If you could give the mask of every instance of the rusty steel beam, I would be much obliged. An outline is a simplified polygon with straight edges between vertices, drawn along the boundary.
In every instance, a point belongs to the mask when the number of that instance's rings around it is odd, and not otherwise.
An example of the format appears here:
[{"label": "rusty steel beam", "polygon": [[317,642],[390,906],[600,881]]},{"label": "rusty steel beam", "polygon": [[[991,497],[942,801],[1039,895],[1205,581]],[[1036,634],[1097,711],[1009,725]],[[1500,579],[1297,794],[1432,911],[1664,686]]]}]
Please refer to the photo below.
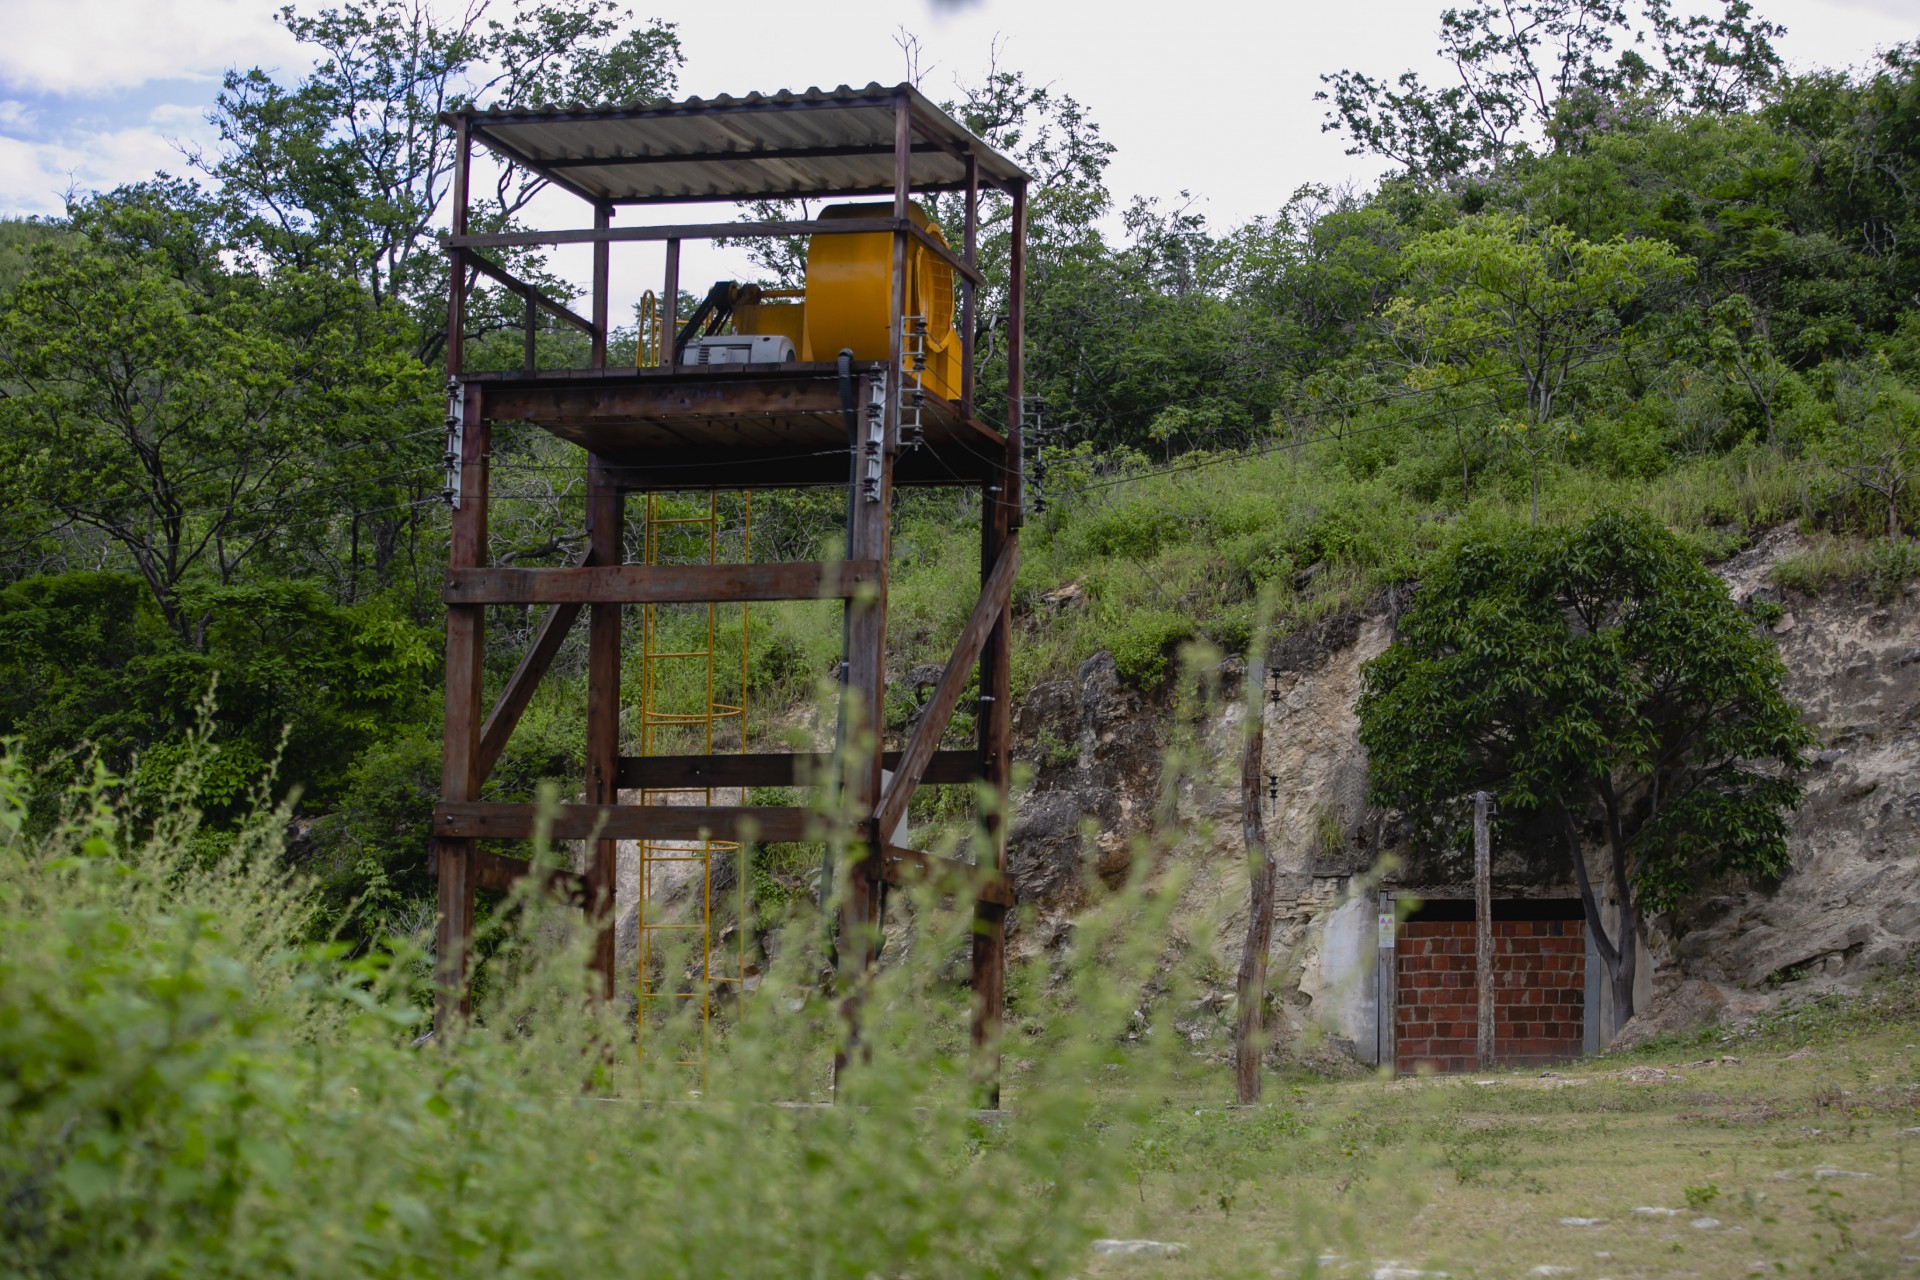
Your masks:
[{"label": "rusty steel beam", "polygon": [[[580,603],[560,603],[549,608],[528,648],[483,724],[475,762],[476,777],[483,783],[490,774],[520,718],[582,609]],[[590,546],[580,567],[592,567],[596,561]]]},{"label": "rusty steel beam", "polygon": [[536,865],[526,860],[476,848],[472,855],[472,875],[475,888],[498,893],[509,893],[521,879],[531,876],[541,879],[543,889],[582,907],[590,901],[587,878],[581,874],[562,868]]},{"label": "rusty steel beam", "polygon": [[547,820],[545,831],[551,839],[607,841],[640,839],[684,841],[712,839],[796,842],[827,839],[829,822],[810,809],[792,806],[694,806],[575,803],[556,805],[544,811],[537,804],[470,801],[444,801],[435,807],[433,829],[439,837],[461,839],[532,839],[540,829],[543,815]]},{"label": "rusty steel beam", "polygon": [[938,240],[926,229],[914,224],[909,219],[906,234],[938,257],[960,276],[977,286],[985,283],[985,276],[949,247]]},{"label": "rusty steel beam", "polygon": [[850,599],[880,582],[881,567],[874,561],[829,561],[755,564],[663,565],[598,564],[579,568],[519,568],[489,567],[449,570],[443,595],[448,604],[592,604],[598,606],[634,603],[691,603],[837,599]]},{"label": "rusty steel beam", "polygon": [[[571,168],[618,167],[663,164],[729,163],[780,160],[892,156],[895,152],[892,142],[755,149],[742,148],[726,152],[656,153],[566,157],[545,161],[543,167],[562,170]],[[914,152],[923,154],[939,151],[954,154],[947,147],[933,140],[914,145]]]},{"label": "rusty steel beam", "polygon": [[459,251],[467,265],[502,284],[536,307],[591,336],[598,335],[594,321],[580,315],[477,252],[468,249]]},{"label": "rusty steel beam", "polygon": [[[588,803],[610,805],[618,803],[618,767],[623,610],[618,602],[590,597],[587,680],[586,768],[583,792]],[[544,573],[579,574],[616,574],[623,571],[624,495],[607,477],[602,459],[589,455],[586,512],[590,550],[597,567],[575,570],[549,570]],[[615,897],[617,889],[617,845],[612,838],[600,838],[590,848],[587,876],[589,894],[588,909],[597,926],[590,964],[600,979],[600,996],[611,1000],[615,990]]]},{"label": "rusty steel beam", "polygon": [[[814,786],[833,785],[836,761],[831,752],[699,754],[620,757],[620,788],[666,791],[729,787]],[[921,780],[922,785],[967,785],[979,780],[981,773],[977,754],[971,750],[935,751]],[[882,753],[883,768],[897,769],[903,753],[893,751]]]},{"label": "rusty steel beam", "polygon": [[[814,188],[794,186],[753,191],[727,193],[724,199],[731,202],[785,199],[800,200],[834,198],[842,199],[885,196],[891,194],[894,188],[891,183],[874,186]],[[612,202],[622,207],[696,203],[714,198],[705,195],[667,194],[654,196],[618,198]],[[964,189],[964,183],[957,179],[952,181],[916,183],[912,189],[920,193],[954,193]],[[1006,184],[989,180],[998,189],[1005,189]],[[757,224],[740,223],[728,225],[751,227]]]},{"label": "rusty steel beam", "polygon": [[[484,608],[475,604],[448,608],[446,627],[445,686],[441,796],[453,802],[469,801],[478,796],[477,762],[484,675]],[[435,841],[438,905],[435,975],[435,1029],[443,1034],[470,1015],[468,966],[473,928],[472,840],[455,837]],[[460,503],[453,513],[448,553],[449,565],[461,568],[483,565],[486,557],[489,431],[480,388],[470,384],[463,388],[463,428],[457,465],[460,470]]]},{"label": "rusty steel beam", "polygon": [[1009,607],[1011,586],[1017,567],[1017,539],[1009,536],[1003,545],[932,695],[910,735],[898,766],[889,779],[876,811],[877,829],[890,832],[906,812],[909,802],[949,723],[965,685],[993,629]]},{"label": "rusty steel beam", "polygon": [[823,221],[807,220],[660,225],[447,235],[441,243],[452,249],[471,249],[495,247],[539,247],[579,243],[802,236],[818,234],[855,234],[888,233],[897,230],[895,218],[853,218]]},{"label": "rusty steel beam", "polygon": [[974,864],[898,845],[887,844],[867,860],[870,873],[876,878],[896,887],[909,887],[932,881],[949,892],[973,894],[975,899],[1004,909],[1014,905],[1013,889],[1001,874],[990,871],[982,877],[982,869]]}]

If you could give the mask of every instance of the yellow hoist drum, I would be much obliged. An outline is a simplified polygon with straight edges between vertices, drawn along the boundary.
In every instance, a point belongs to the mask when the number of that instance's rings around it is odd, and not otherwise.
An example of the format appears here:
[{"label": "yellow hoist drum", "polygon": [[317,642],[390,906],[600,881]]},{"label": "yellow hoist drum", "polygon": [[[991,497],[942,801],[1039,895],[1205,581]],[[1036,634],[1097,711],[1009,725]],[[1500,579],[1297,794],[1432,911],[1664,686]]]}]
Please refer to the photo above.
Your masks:
[{"label": "yellow hoist drum", "polygon": [[[823,234],[810,237],[807,259],[802,360],[832,360],[841,349],[850,349],[857,360],[886,360],[891,350],[888,323],[891,306],[892,233],[881,232],[840,235]],[[926,320],[926,368],[921,381],[929,393],[950,400],[959,399],[961,378],[960,338],[955,326],[956,278],[951,267],[919,242],[908,241],[906,315]],[[822,221],[850,218],[884,218],[892,215],[890,202],[832,205],[819,213]],[[945,246],[944,234],[917,203],[908,205],[911,220]],[[904,344],[910,358],[912,342]]]}]

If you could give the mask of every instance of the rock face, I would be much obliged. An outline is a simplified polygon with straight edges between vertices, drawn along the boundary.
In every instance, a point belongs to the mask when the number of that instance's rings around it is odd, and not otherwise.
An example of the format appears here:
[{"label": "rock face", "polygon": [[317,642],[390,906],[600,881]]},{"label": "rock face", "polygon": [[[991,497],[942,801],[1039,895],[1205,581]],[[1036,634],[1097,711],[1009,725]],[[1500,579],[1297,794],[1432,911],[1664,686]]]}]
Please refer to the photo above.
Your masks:
[{"label": "rock face", "polygon": [[[1749,1015],[1752,990],[1849,983],[1920,944],[1920,582],[1892,604],[1876,604],[1861,586],[1838,586],[1815,598],[1769,586],[1770,567],[1802,547],[1792,530],[1777,530],[1719,568],[1737,600],[1772,599],[1788,611],[1776,630],[1791,692],[1821,736],[1804,803],[1791,819],[1792,873],[1779,885],[1728,885],[1681,918],[1648,921],[1642,990],[1643,1028]],[[1272,966],[1284,1024],[1319,1026],[1356,1056],[1370,1061],[1373,1015],[1369,951],[1373,878],[1383,854],[1404,856],[1390,820],[1366,805],[1366,763],[1354,712],[1362,665],[1390,643],[1396,610],[1391,596],[1364,613],[1333,619],[1289,638],[1271,657],[1271,672],[1254,672],[1264,691],[1263,818],[1280,881]],[[1036,770],[1031,787],[1017,798],[1009,851],[1020,900],[1038,908],[1041,946],[1084,900],[1089,886],[1125,874],[1137,839],[1152,830],[1169,736],[1169,707],[1121,687],[1110,658],[1100,654],[1067,680],[1037,686],[1016,716],[1016,753]],[[1221,967],[1231,973],[1244,934],[1247,884],[1239,812],[1240,672],[1228,664],[1219,704],[1195,736],[1212,767],[1182,785],[1157,842],[1189,873],[1177,927],[1208,940]],[[1496,896],[1572,896],[1564,872],[1518,850],[1495,851]],[[1463,868],[1432,860],[1430,865],[1399,865],[1390,882],[1429,893],[1458,894]]]},{"label": "rock face", "polygon": [[1710,898],[1677,924],[1682,934],[1664,956],[1685,974],[1739,987],[1800,980],[1826,986],[1901,958],[1920,940],[1920,596],[1911,590],[1886,606],[1877,603],[1856,583],[1812,598],[1767,587],[1767,571],[1778,559],[1801,548],[1797,535],[1782,529],[1722,568],[1736,598],[1770,597],[1783,603],[1794,624],[1775,627],[1781,654],[1790,672],[1787,687],[1822,739],[1805,778],[1806,800],[1790,821],[1793,871],[1774,893],[1754,888]]},{"label": "rock face", "polygon": [[1016,755],[1035,768],[1033,784],[1014,803],[1015,818],[1009,833],[1009,863],[1019,901],[1036,903],[1049,913],[1072,910],[1083,902],[1089,874],[1111,883],[1124,876],[1131,864],[1134,839],[1148,829],[1159,788],[1166,738],[1164,720],[1141,694],[1122,687],[1111,655],[1100,653],[1082,665],[1075,678],[1036,685],[1015,716]]},{"label": "rock face", "polygon": [[1773,1000],[1770,996],[1729,989],[1697,978],[1686,978],[1664,985],[1647,1007],[1630,1019],[1613,1038],[1608,1047],[1615,1051],[1631,1050],[1649,1042],[1661,1034],[1683,1032],[1704,1026],[1739,1023],[1751,1019],[1772,1005]]}]

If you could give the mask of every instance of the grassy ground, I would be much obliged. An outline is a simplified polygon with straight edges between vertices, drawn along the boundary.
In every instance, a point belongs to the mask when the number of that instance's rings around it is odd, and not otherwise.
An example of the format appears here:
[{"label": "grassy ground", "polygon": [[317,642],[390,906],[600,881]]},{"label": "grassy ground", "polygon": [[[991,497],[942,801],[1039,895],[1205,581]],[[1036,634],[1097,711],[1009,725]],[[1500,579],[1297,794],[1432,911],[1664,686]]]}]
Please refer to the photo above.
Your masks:
[{"label": "grassy ground", "polygon": [[1087,1276],[1309,1275],[1403,1277],[1441,1272],[1456,1277],[1904,1276],[1920,1274],[1920,1167],[1920,1127],[1920,1021],[1907,1001],[1838,1004],[1808,1027],[1805,1014],[1726,1043],[1696,1041],[1540,1072],[1282,1086],[1258,1110],[1220,1108],[1221,1081],[1190,1080],[1192,1097],[1169,1093],[1159,1118],[1136,1138],[1134,1195],[1114,1207],[1102,1227],[1107,1235],[1185,1244],[1174,1257],[1096,1257]]}]

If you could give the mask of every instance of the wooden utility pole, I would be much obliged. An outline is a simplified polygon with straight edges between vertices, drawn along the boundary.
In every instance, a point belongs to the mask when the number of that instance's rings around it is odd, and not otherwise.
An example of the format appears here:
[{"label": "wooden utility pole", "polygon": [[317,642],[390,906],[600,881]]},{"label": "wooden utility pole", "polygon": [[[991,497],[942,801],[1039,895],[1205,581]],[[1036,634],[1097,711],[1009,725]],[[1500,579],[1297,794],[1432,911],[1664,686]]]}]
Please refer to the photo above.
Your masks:
[{"label": "wooden utility pole", "polygon": [[1489,795],[1483,790],[1474,793],[1474,851],[1477,996],[1478,1018],[1478,1063],[1483,1070],[1494,1066],[1495,999],[1491,918],[1491,896]]},{"label": "wooden utility pole", "polygon": [[[1274,914],[1275,868],[1265,844],[1259,783],[1264,744],[1264,710],[1257,685],[1251,687],[1248,702],[1251,721],[1243,755],[1241,787],[1243,827],[1250,878],[1250,906],[1248,927],[1237,979],[1237,1015],[1235,1059],[1237,1099],[1242,1105],[1259,1102],[1262,1088],[1261,1060],[1264,1047],[1263,1008]],[[1249,686],[1253,685],[1253,672],[1248,672]]]}]

